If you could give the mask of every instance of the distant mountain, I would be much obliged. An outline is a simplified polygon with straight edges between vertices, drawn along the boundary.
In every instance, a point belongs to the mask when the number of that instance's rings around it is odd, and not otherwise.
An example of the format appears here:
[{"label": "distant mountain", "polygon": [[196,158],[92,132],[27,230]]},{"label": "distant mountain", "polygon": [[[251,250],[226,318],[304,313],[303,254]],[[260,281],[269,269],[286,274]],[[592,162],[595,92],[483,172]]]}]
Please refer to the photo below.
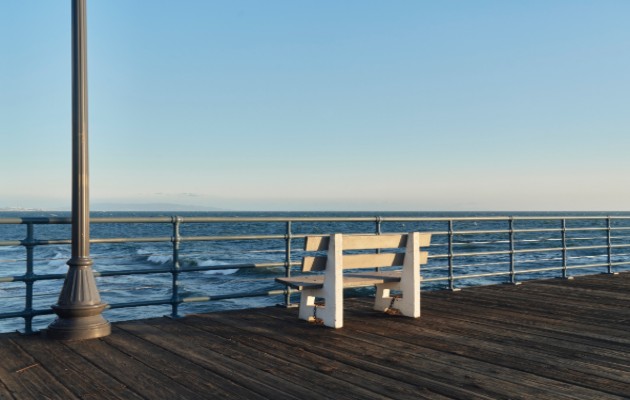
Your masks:
[{"label": "distant mountain", "polygon": [[199,212],[208,211],[227,211],[229,210],[213,207],[167,203],[95,203],[91,205],[91,211],[133,211],[137,212],[146,211],[201,211]]}]

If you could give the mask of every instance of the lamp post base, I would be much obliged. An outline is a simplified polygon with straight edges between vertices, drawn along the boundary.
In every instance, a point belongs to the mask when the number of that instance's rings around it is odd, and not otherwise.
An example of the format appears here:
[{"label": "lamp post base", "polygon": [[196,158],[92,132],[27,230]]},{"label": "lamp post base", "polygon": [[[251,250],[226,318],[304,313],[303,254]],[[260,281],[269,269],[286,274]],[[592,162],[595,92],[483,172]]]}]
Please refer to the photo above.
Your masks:
[{"label": "lamp post base", "polygon": [[107,305],[106,304],[93,305],[95,306],[65,307],[56,305],[52,307],[58,316],[56,320],[48,326],[46,333],[47,337],[60,340],[78,340],[93,339],[108,336],[111,332],[111,324],[100,314]]}]

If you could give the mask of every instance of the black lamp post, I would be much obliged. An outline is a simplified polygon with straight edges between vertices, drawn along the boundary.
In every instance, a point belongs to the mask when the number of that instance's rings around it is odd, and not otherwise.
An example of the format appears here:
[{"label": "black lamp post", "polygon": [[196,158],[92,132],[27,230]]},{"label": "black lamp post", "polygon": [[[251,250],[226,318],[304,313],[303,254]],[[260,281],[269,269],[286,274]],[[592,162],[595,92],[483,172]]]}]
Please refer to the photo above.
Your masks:
[{"label": "black lamp post", "polygon": [[72,182],[72,257],[67,263],[69,267],[57,304],[52,307],[58,318],[48,327],[47,336],[57,339],[68,340],[76,340],[96,338],[111,334],[111,327],[101,314],[106,306],[100,299],[100,295],[95,282],[90,254],[89,185],[88,160],[88,121],[87,88],[86,13],[86,0],[72,0],[72,141],[73,145]]}]

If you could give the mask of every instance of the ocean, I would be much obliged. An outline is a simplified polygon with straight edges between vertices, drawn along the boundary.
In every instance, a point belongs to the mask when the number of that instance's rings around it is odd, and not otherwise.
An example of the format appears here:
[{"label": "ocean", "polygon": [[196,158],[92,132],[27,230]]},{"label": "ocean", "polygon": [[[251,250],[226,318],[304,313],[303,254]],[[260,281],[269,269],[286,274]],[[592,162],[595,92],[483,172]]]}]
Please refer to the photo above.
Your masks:
[{"label": "ocean", "polygon": [[[509,220],[453,221],[451,228],[460,233],[451,237],[451,252],[459,255],[451,259],[454,275],[472,277],[453,281],[457,287],[508,282],[510,265],[518,272],[541,268],[561,268],[563,264],[561,221],[550,217],[600,216],[622,217],[611,221],[613,229],[610,239],[615,248],[611,255],[611,263],[630,262],[630,252],[623,246],[630,245],[630,218],[630,213],[602,213],[412,212],[160,212],[93,212],[92,218],[135,218],[180,216],[184,217],[309,218],[370,217],[371,221],[296,221],[291,224],[291,234],[375,233],[377,216],[386,218],[380,225],[382,233],[416,231],[435,232],[429,252],[433,257],[422,269],[424,291],[448,288],[449,264],[449,222],[444,220],[410,221],[388,221],[387,218],[483,218],[505,216],[523,217],[542,216],[550,219],[518,219],[514,221],[514,247],[524,252],[515,254],[511,264],[510,254],[491,254],[509,250]],[[178,280],[179,296],[188,300],[235,294],[234,298],[196,302],[185,302],[180,305],[180,314],[184,314],[280,304],[285,296],[246,297],[239,294],[283,289],[272,278],[284,275],[285,269],[281,265],[248,269],[243,265],[282,264],[286,256],[286,222],[239,222],[183,223],[180,232],[183,237],[202,236],[206,237],[276,235],[277,238],[264,240],[245,238],[238,240],[183,241],[180,246],[180,268],[212,269],[181,273]],[[92,243],[91,250],[95,272],[132,270],[148,272],[169,269],[173,261],[172,242]],[[108,276],[97,277],[97,282],[103,302],[111,304],[171,298],[172,276],[168,271],[153,274]],[[607,219],[601,218],[592,220],[570,219],[566,221],[565,241],[567,248],[575,247],[563,259],[571,266],[607,264]],[[26,266],[25,247],[14,243],[10,245],[0,245],[0,316],[25,310],[25,282],[11,282],[11,277],[24,275]],[[91,227],[91,238],[169,238],[174,234],[171,223],[94,223]],[[57,243],[35,247],[33,269],[37,275],[66,273],[71,246]],[[57,301],[62,279],[36,281],[33,288],[33,309],[46,311]],[[165,315],[172,311],[169,305],[108,309],[104,316],[111,321],[142,318]],[[35,225],[35,238],[39,240],[70,239],[70,225],[61,225]],[[0,224],[0,243],[26,239],[26,225]],[[0,212],[0,219],[20,217],[70,217],[68,212]],[[536,278],[552,278],[561,276],[561,270],[548,270],[535,273],[522,272],[517,276],[519,281]],[[0,332],[24,328],[23,318],[0,318]],[[291,261],[300,261],[302,239],[291,239]],[[42,315],[34,318],[34,328],[42,328],[51,323],[55,315]],[[606,267],[597,267],[571,270],[572,275],[606,272]],[[615,270],[629,270],[628,265],[619,264]],[[505,273],[499,276],[488,276],[496,273]],[[359,290],[355,295],[365,294]]]}]

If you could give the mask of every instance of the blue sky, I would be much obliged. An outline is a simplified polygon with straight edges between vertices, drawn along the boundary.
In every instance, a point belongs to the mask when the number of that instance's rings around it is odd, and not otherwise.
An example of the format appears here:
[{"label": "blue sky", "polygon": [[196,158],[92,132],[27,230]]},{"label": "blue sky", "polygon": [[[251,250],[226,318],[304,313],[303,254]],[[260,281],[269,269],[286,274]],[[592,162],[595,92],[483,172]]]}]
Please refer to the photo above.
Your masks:
[{"label": "blue sky", "polygon": [[[471,1],[244,1],[88,0],[89,119],[91,192],[92,203],[173,203],[243,210],[586,210],[630,210],[630,111],[630,30],[627,23],[630,2],[621,0]],[[0,207],[68,208],[70,203],[71,152],[70,1],[3,0],[0,4],[0,134],[2,149],[0,160]]]}]

